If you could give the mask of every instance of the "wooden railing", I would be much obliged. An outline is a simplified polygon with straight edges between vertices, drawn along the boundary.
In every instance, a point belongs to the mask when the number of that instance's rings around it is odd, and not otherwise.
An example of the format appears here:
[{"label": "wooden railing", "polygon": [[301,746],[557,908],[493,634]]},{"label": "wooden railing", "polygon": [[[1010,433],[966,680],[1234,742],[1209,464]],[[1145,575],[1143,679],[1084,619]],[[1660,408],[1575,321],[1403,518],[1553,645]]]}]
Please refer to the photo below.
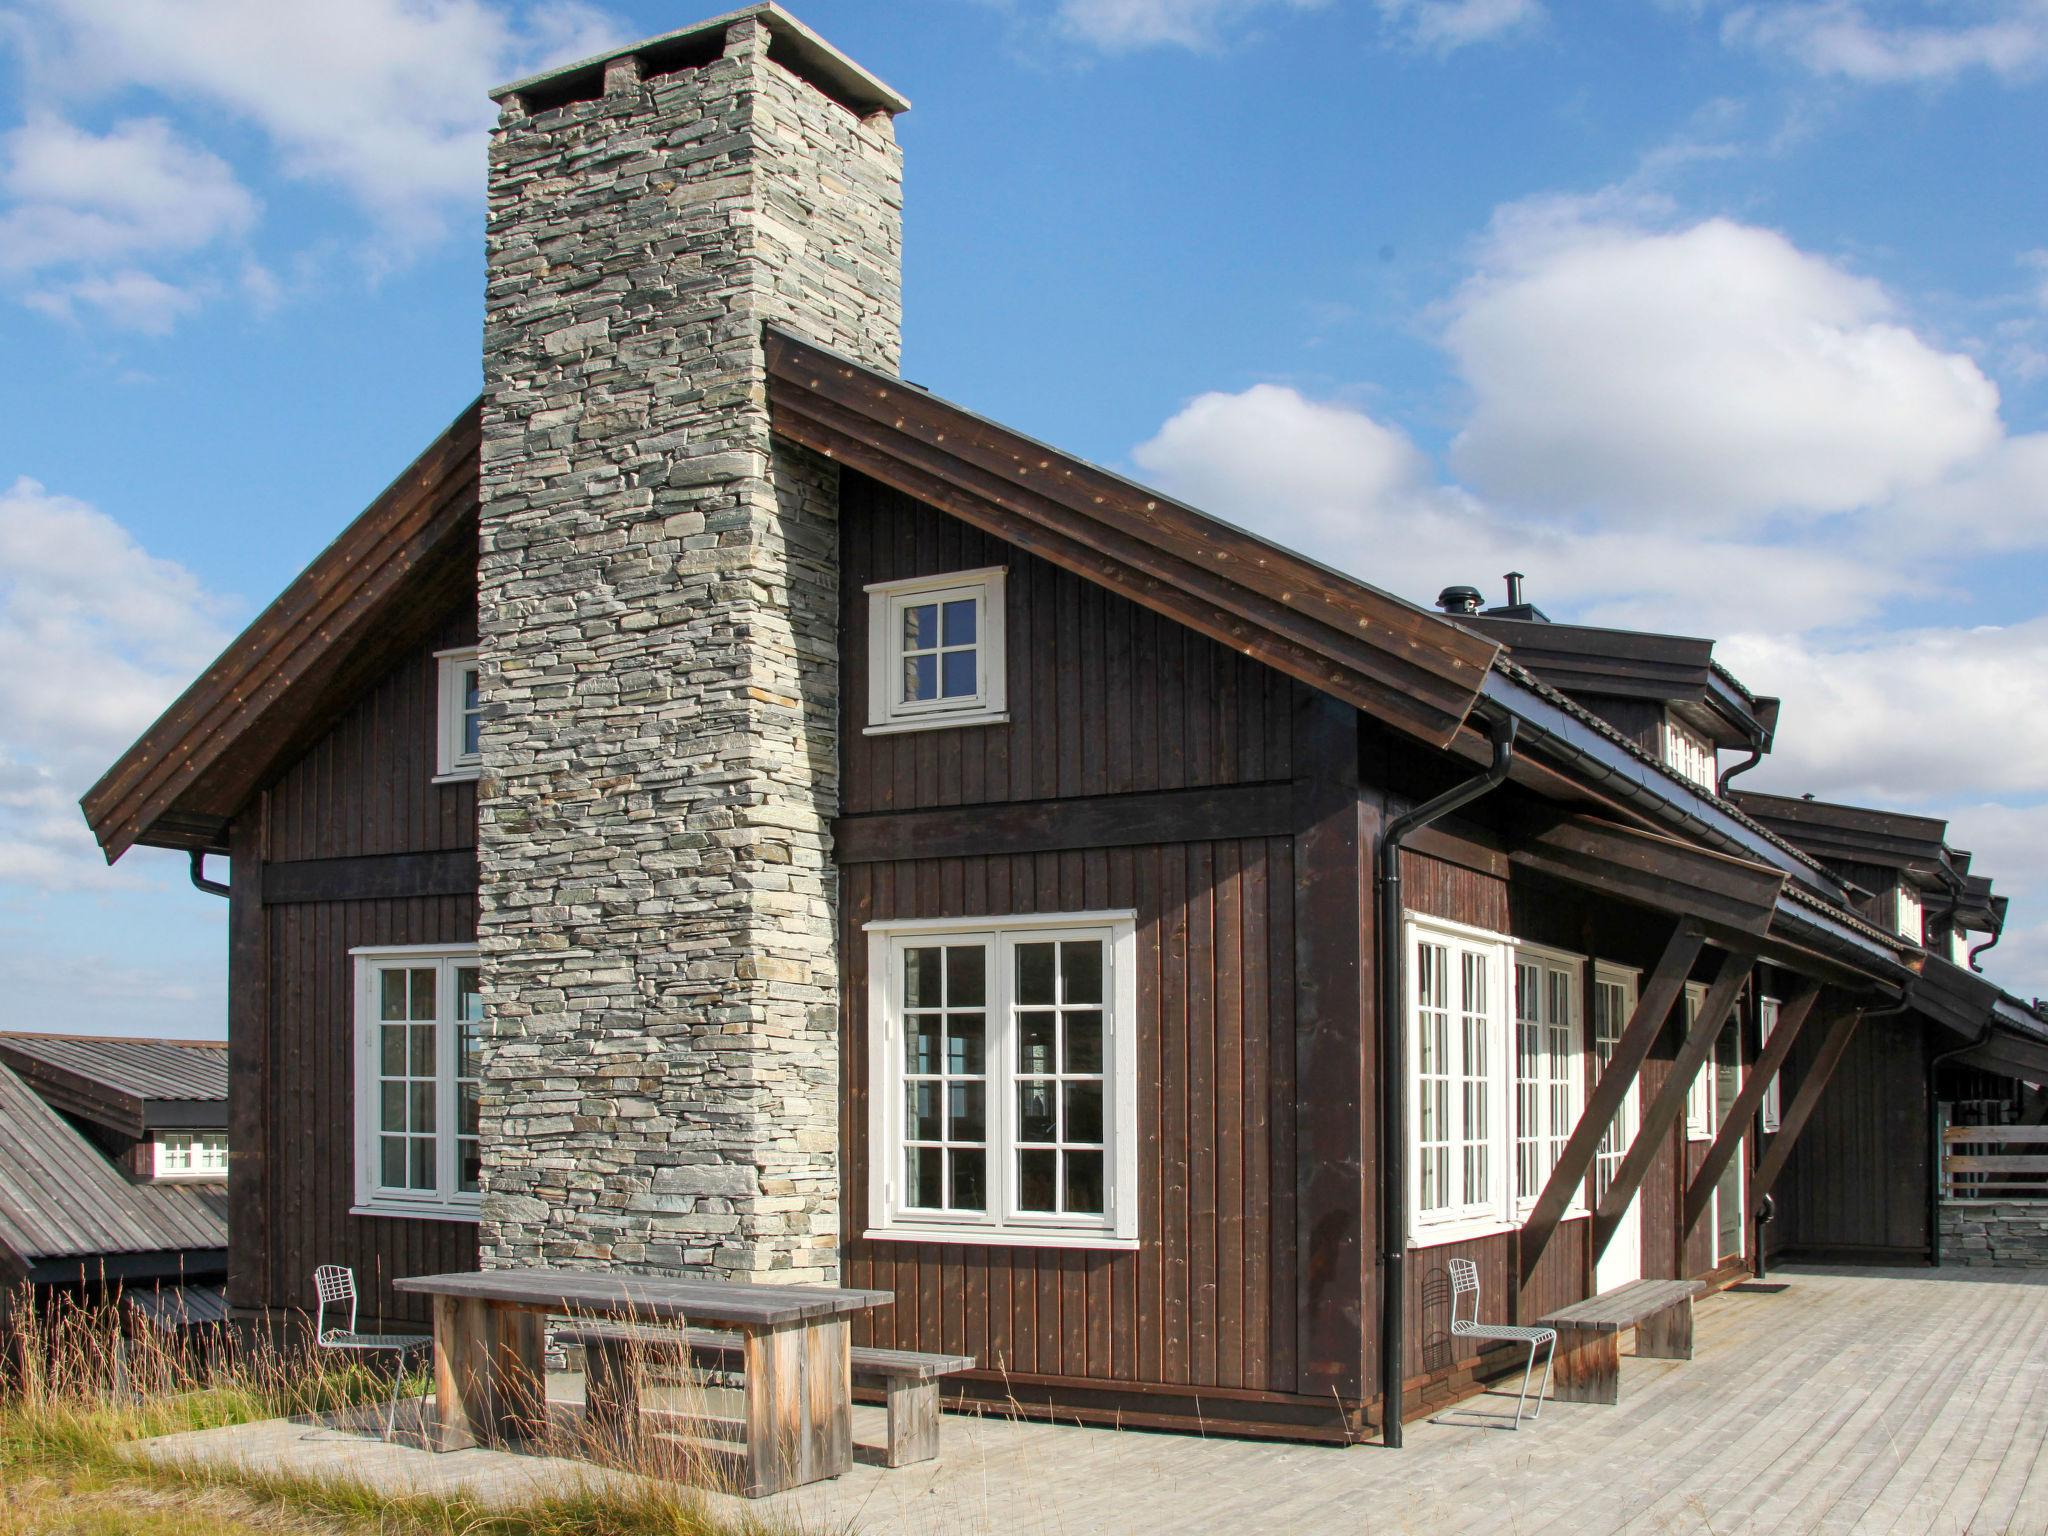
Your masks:
[{"label": "wooden railing", "polygon": [[2048,1126],[1987,1125],[1951,1127],[1944,1132],[1943,1193],[1947,1198],[1971,1200],[2048,1199]]}]

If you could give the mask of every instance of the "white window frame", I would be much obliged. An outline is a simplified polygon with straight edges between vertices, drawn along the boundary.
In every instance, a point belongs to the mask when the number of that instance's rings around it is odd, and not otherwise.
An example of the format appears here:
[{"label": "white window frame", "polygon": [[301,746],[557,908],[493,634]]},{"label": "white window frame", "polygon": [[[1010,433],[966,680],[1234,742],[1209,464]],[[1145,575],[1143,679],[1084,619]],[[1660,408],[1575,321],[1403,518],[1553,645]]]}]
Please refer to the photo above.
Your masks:
[{"label": "white window frame", "polygon": [[[1511,939],[1510,1027],[1511,1077],[1514,1089],[1511,1180],[1515,1187],[1515,1214],[1524,1218],[1532,1211],[1586,1105],[1586,1079],[1585,956]],[[1539,971],[1544,998],[1553,998],[1552,979],[1560,976],[1567,981],[1568,1016],[1563,1022],[1567,1046],[1565,1076],[1561,1080],[1548,1070],[1539,1085],[1536,1137],[1543,1175],[1534,1191],[1523,1193],[1520,1188],[1521,1159],[1524,1137],[1519,970],[1529,964]],[[1565,1215],[1585,1214],[1585,1180],[1574,1191]],[[1558,1022],[1545,1018],[1544,1060],[1549,1062]],[[1566,1096],[1561,1125],[1556,1094],[1561,1087]]]},{"label": "white window frame", "polygon": [[227,1140],[225,1131],[199,1129],[195,1130],[160,1130],[155,1135],[152,1146],[152,1180],[157,1181],[218,1180],[228,1173]]},{"label": "white window frame", "polygon": [[[1713,1140],[1712,1053],[1710,1049],[1688,1086],[1685,1104],[1686,1137],[1690,1141],[1709,1141]],[[1682,1005],[1684,1028],[1681,1040],[1689,1038],[1695,1021],[1704,1003],[1708,989],[1704,983],[1689,982],[1685,985]]]},{"label": "white window frame", "polygon": [[1666,765],[1693,783],[1702,787],[1712,794],[1718,794],[1718,752],[1714,744],[1708,737],[1667,710],[1661,722],[1662,758]]},{"label": "white window frame", "polygon": [[[1779,1132],[1781,1122],[1780,1073],[1773,1073],[1764,1090],[1759,1107],[1762,1131],[1767,1134]],[[1778,1025],[1781,1003],[1775,996],[1761,996],[1758,1003],[1760,1036],[1759,1043],[1760,1052],[1767,1047]]]},{"label": "white window frame", "polygon": [[[1510,941],[1496,932],[1410,912],[1404,920],[1407,1051],[1405,1097],[1407,1105],[1409,1245],[1422,1247],[1485,1235],[1509,1229],[1514,1172],[1511,1109]],[[1458,1003],[1449,1010],[1445,1037],[1457,1050],[1456,1070],[1446,1073],[1444,1142],[1447,1179],[1463,1185],[1462,1151],[1473,1139],[1468,1136],[1470,1115],[1462,1085],[1479,1081],[1486,1129],[1484,1142],[1490,1173],[1485,1199],[1424,1208],[1423,1069],[1425,1064],[1421,948],[1426,943],[1442,947],[1461,978]],[[1478,959],[1487,978],[1484,1017],[1487,1051],[1483,1079],[1467,1078],[1463,1049],[1464,999],[1462,980],[1466,958]]]},{"label": "white window frame", "polygon": [[435,652],[438,668],[437,741],[437,770],[433,783],[473,780],[481,774],[481,754],[465,751],[466,724],[471,713],[481,717],[481,699],[477,711],[465,710],[466,691],[463,680],[467,674],[480,674],[477,647],[464,647]]},{"label": "white window frame", "polygon": [[1926,946],[1926,916],[1925,905],[1915,888],[1902,877],[1897,884],[1895,899],[1895,926],[1900,936],[1917,945]]},{"label": "white window frame", "polygon": [[[869,713],[865,734],[871,735],[1007,722],[1005,567],[989,567],[867,585],[869,617],[868,675]],[[908,606],[969,599],[976,601],[977,690],[971,697],[920,701],[903,701],[900,684],[903,672],[902,610]]]},{"label": "white window frame", "polygon": [[[1616,1173],[1641,1130],[1642,1087],[1639,1069],[1638,1074],[1623,1105],[1605,1131],[1595,1154],[1589,1177],[1599,1197],[1606,1192],[1598,1187],[1604,1171],[1601,1166],[1603,1158],[1613,1162]],[[1611,986],[1617,988],[1623,1000],[1614,1041],[1617,1046],[1633,1017],[1640,998],[1642,969],[1597,959],[1594,963],[1594,987]],[[1590,1017],[1586,1023],[1586,1057],[1588,1068],[1597,1049],[1594,1036],[1594,1021]],[[1613,1128],[1618,1124],[1625,1128],[1628,1136],[1627,1144],[1617,1144]],[[1597,1079],[1588,1079],[1588,1094],[1597,1087]]]},{"label": "white window frame", "polygon": [[[479,1219],[482,1191],[460,1191],[460,1134],[457,1086],[459,1071],[459,1031],[456,1013],[456,970],[480,964],[477,945],[362,946],[350,951],[355,971],[355,1200],[352,1214],[468,1221]],[[436,1187],[432,1192],[392,1188],[382,1184],[379,1136],[382,1128],[378,1065],[377,977],[385,969],[431,967],[436,971]]]},{"label": "white window frame", "polygon": [[[869,1221],[864,1236],[873,1239],[1055,1248],[1132,1250],[1139,1247],[1136,965],[1136,912],[1126,910],[932,920],[887,920],[868,923]],[[1104,1211],[1100,1216],[1025,1212],[1015,1209],[1017,1079],[1010,957],[1016,942],[1099,939],[1104,945]],[[893,962],[901,950],[926,939],[986,946],[985,1079],[986,1211],[978,1217],[971,1212],[923,1210],[904,1205],[901,1192],[906,1106],[901,966]]]}]

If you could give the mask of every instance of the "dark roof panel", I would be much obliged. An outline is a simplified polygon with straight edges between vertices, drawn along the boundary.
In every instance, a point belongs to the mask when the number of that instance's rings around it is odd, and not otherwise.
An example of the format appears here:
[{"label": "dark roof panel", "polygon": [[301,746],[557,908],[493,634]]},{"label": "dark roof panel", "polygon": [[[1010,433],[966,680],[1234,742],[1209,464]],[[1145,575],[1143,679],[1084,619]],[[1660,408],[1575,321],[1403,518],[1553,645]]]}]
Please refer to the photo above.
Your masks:
[{"label": "dark roof panel", "polygon": [[226,1247],[227,1223],[217,1204],[220,1186],[207,1190],[131,1185],[111,1163],[10,1069],[0,1064],[0,1244],[31,1265],[40,1261],[118,1254],[165,1253]]},{"label": "dark roof panel", "polygon": [[225,1104],[228,1093],[228,1064],[226,1043],[55,1034],[0,1032],[0,1059],[20,1069],[18,1057],[61,1068],[141,1100],[213,1101]]}]

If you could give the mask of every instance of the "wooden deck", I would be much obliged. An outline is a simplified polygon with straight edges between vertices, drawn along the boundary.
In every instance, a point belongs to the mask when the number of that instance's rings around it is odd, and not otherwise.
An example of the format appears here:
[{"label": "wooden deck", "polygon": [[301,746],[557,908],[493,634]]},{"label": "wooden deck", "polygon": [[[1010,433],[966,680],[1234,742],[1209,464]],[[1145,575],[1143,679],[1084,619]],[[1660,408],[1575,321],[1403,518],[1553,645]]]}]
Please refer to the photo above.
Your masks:
[{"label": "wooden deck", "polygon": [[[1486,1427],[1487,1415],[1513,1416],[1512,1396],[1476,1398],[1447,1422],[1411,1425],[1406,1450],[1318,1448],[947,1416],[939,1461],[893,1472],[862,1464],[846,1477],[753,1506],[788,1511],[810,1529],[1060,1536],[1146,1529],[1175,1532],[1320,1531],[1489,1536],[1601,1536],[1605,1533],[2034,1533],[2048,1531],[2048,1271],[1786,1271],[1782,1294],[1729,1292],[1700,1301],[1692,1362],[1625,1359],[1618,1407],[1547,1402],[1541,1420],[1517,1433]],[[152,1441],[149,1454],[231,1459],[505,1496],[579,1474],[571,1464],[476,1450],[442,1456],[279,1423]],[[856,1439],[879,1441],[879,1408],[856,1415]]]}]

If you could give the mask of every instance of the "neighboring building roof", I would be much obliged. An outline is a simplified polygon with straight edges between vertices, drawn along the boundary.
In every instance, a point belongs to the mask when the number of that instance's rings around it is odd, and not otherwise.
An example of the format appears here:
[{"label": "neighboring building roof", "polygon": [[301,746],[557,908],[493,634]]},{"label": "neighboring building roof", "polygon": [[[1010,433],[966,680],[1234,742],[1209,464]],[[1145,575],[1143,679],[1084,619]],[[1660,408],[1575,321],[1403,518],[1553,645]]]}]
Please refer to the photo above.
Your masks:
[{"label": "neighboring building roof", "polygon": [[481,402],[472,404],[235,640],[83,797],[81,809],[110,863],[135,844],[225,853],[227,822],[273,767],[304,751],[328,714],[426,637],[449,605],[475,586]]},{"label": "neighboring building roof", "polygon": [[1759,822],[1818,857],[1893,869],[1915,886],[1954,897],[1956,921],[1967,931],[1997,931],[2003,924],[2003,899],[1993,896],[1989,878],[1968,874],[1972,855],[1945,844],[1947,824],[1943,819],[1807,798],[1739,791],[1734,796]]},{"label": "neighboring building roof", "polygon": [[133,1289],[124,1294],[127,1304],[154,1326],[168,1330],[177,1330],[226,1324],[230,1315],[224,1288],[217,1286],[166,1285],[158,1287]]},{"label": "neighboring building roof", "polygon": [[35,1033],[0,1032],[0,1061],[11,1068],[57,1109],[138,1138],[154,1128],[223,1128],[227,1123],[228,1064],[226,1043]]},{"label": "neighboring building roof", "polygon": [[1775,730],[1779,700],[1755,696],[1712,658],[1712,640],[1647,632],[1562,624],[1490,613],[1459,614],[1454,621],[1508,647],[1515,660],[1553,687],[1568,694],[1641,699],[1669,705],[1719,745],[1768,750]]},{"label": "neighboring building roof", "polygon": [[0,1064],[0,1251],[16,1270],[33,1279],[128,1276],[218,1269],[227,1245],[227,1222],[214,1199],[152,1186],[132,1185],[109,1161],[10,1069]]}]

